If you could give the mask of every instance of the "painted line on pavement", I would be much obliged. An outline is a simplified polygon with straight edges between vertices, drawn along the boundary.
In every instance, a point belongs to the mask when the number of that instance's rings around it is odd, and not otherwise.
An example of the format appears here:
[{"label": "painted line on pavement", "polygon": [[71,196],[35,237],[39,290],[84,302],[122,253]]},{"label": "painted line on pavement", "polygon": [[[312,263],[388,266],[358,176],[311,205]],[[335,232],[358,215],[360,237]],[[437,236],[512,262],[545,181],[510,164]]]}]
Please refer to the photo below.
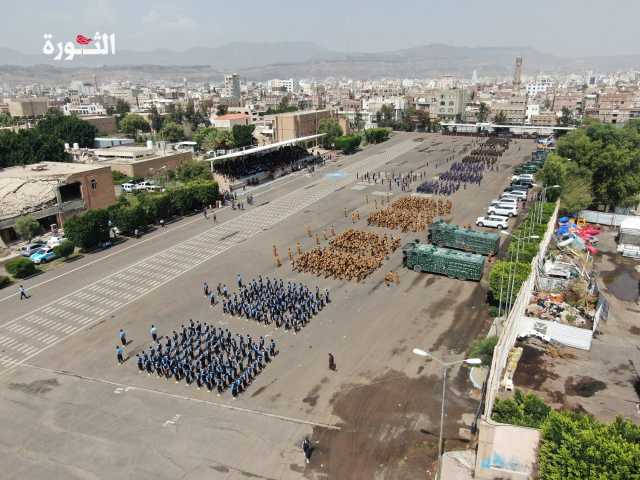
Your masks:
[{"label": "painted line on pavement", "polygon": [[126,392],[137,391],[154,394],[170,398],[182,400],[239,412],[262,416],[292,423],[316,426],[332,430],[340,431],[341,427],[314,421],[281,415],[259,410],[235,406],[230,404],[206,400],[167,392],[146,387],[141,387],[129,384],[125,384],[108,380],[82,375],[67,371],[54,369],[23,363],[21,366],[59,375],[66,376],[90,382],[109,385],[124,389]]}]

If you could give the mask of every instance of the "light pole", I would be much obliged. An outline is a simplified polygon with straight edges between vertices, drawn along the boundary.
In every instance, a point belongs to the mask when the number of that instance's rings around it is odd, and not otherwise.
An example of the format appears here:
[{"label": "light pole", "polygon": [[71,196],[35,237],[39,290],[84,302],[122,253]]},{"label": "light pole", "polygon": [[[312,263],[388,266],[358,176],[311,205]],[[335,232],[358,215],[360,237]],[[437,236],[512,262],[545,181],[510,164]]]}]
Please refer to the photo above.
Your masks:
[{"label": "light pole", "polygon": [[[541,238],[537,235],[532,235],[524,237],[519,237],[511,233],[505,231],[501,231],[502,234],[509,236],[511,236],[517,240],[516,253],[515,262],[512,262],[510,270],[510,279],[509,286],[507,290],[507,310],[506,308],[507,316],[510,311],[512,303],[513,290],[515,286],[515,278],[517,271],[517,265],[519,257],[519,252],[520,242],[529,239],[536,239]],[[511,273],[513,270],[513,274]]]},{"label": "light pole", "polygon": [[542,192],[542,196],[541,200],[540,205],[537,222],[540,223],[542,220],[543,207],[545,202],[546,202],[546,193],[547,189],[561,188],[561,186],[556,184],[557,185],[546,186],[548,187],[543,187]]},{"label": "light pole", "polygon": [[476,365],[480,365],[483,361],[478,358],[472,358],[449,362],[445,362],[434,356],[429,352],[418,348],[414,348],[413,353],[418,356],[431,358],[440,364],[443,368],[443,377],[442,394],[441,409],[440,426],[438,446],[438,465],[437,478],[441,479],[442,460],[443,448],[443,434],[446,394],[446,385],[447,371],[449,367],[459,364]]}]

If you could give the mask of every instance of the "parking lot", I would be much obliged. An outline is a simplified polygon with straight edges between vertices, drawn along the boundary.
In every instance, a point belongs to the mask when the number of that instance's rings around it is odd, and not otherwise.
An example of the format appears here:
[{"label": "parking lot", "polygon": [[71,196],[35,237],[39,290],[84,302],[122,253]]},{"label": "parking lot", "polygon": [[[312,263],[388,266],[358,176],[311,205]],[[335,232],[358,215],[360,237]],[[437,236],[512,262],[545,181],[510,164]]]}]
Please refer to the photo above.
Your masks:
[{"label": "parking lot", "polygon": [[[299,241],[304,251],[315,245],[306,228],[318,233],[356,228],[401,236],[403,243],[426,235],[367,226],[366,215],[389,193],[386,185],[358,183],[355,172],[386,170],[396,173],[421,170],[432,176],[447,169],[446,158],[460,156],[472,139],[431,134],[397,134],[389,141],[337,161],[312,175],[299,175],[282,181],[256,199],[254,208],[220,214],[217,225],[203,218],[192,219],[193,224],[34,290],[29,302],[2,297],[0,335],[14,335],[3,330],[53,306],[63,297],[92,309],[96,300],[83,295],[83,289],[101,288],[113,303],[84,324],[0,372],[0,455],[4,469],[3,478],[31,478],[242,479],[316,479],[424,478],[436,459],[442,376],[438,365],[411,354],[414,346],[435,352],[443,359],[460,359],[475,337],[487,331],[490,321],[485,305],[486,283],[465,282],[402,269],[399,249],[375,272],[360,284],[294,272],[286,252]],[[126,350],[130,357],[148,346],[151,323],[164,335],[191,318],[236,332],[278,341],[280,353],[236,401],[227,392],[221,396],[138,372],[133,360],[117,366],[114,349],[119,328],[125,328],[131,341]],[[202,292],[202,282],[234,284],[238,272],[247,280],[262,275],[330,289],[333,302],[296,335],[222,313],[221,306],[211,307]],[[469,186],[453,194],[452,222],[471,225],[509,181],[512,166],[527,158],[536,147],[532,140],[514,141],[495,171],[487,172],[480,186]],[[478,403],[465,369],[452,370],[445,433],[447,449],[463,445],[458,436],[461,414],[474,411]],[[315,448],[309,464],[305,464],[299,444],[307,435]],[[386,287],[383,276],[392,269],[400,274],[400,284]],[[106,283],[115,278],[129,279],[130,291]],[[326,365],[329,351],[335,356],[337,369],[331,372]],[[355,225],[345,212],[359,211],[361,218]],[[275,244],[283,264],[277,268],[272,253]],[[394,188],[391,199],[405,195]],[[144,268],[156,273],[142,275]]]}]

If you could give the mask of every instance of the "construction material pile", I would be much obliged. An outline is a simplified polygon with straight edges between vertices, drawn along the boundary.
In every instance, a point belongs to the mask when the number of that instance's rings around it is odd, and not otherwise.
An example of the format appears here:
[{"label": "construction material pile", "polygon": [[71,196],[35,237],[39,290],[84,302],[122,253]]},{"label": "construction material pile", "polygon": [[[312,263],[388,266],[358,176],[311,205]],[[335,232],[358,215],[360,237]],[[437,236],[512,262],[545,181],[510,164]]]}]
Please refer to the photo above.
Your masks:
[{"label": "construction material pile", "polygon": [[400,244],[400,240],[396,238],[359,230],[349,229],[332,240],[328,247],[314,249],[297,256],[293,261],[294,270],[302,272],[310,272],[319,276],[332,277],[344,280],[352,280],[361,281],[382,265],[386,257],[398,248]]},{"label": "construction material pile", "polygon": [[389,207],[376,211],[369,215],[368,220],[368,225],[373,225],[393,229],[400,229],[404,232],[410,231],[413,232],[424,231],[430,223],[432,223],[436,217],[450,215],[452,210],[452,204],[451,200],[414,197],[404,197],[395,201]]}]

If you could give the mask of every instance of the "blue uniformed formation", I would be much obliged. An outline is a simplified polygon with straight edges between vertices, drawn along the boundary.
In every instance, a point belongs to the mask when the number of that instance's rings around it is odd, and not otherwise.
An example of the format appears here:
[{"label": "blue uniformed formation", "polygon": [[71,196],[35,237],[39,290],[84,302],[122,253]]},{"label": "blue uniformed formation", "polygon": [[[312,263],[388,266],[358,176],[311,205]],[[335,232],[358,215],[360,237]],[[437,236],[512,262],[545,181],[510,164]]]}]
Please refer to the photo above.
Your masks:
[{"label": "blue uniformed formation", "polygon": [[258,277],[245,284],[238,275],[238,291],[231,296],[222,294],[223,298],[222,304],[223,312],[236,316],[244,317],[268,325],[274,323],[276,327],[297,332],[303,327],[330,302],[329,291],[325,289],[322,293],[317,286],[314,292],[301,283],[289,282],[285,284],[282,279]]},{"label": "blue uniformed formation", "polygon": [[467,185],[475,184],[480,185],[483,178],[483,173],[487,168],[494,169],[494,165],[489,165],[485,162],[454,162],[448,171],[440,174],[438,180],[431,180],[424,182],[417,187],[417,192],[439,195],[451,195],[456,192],[461,188],[466,189]]},{"label": "blue uniformed formation", "polygon": [[267,345],[263,336],[254,341],[250,335],[233,334],[227,329],[217,328],[208,324],[190,320],[189,325],[183,325],[171,335],[156,339],[146,352],[137,355],[137,366],[140,372],[146,372],[150,375],[154,373],[169,380],[173,378],[177,382],[184,380],[187,386],[195,383],[197,387],[215,391],[220,395],[228,389],[234,398],[247,389],[254,379],[278,353],[274,339]]}]

